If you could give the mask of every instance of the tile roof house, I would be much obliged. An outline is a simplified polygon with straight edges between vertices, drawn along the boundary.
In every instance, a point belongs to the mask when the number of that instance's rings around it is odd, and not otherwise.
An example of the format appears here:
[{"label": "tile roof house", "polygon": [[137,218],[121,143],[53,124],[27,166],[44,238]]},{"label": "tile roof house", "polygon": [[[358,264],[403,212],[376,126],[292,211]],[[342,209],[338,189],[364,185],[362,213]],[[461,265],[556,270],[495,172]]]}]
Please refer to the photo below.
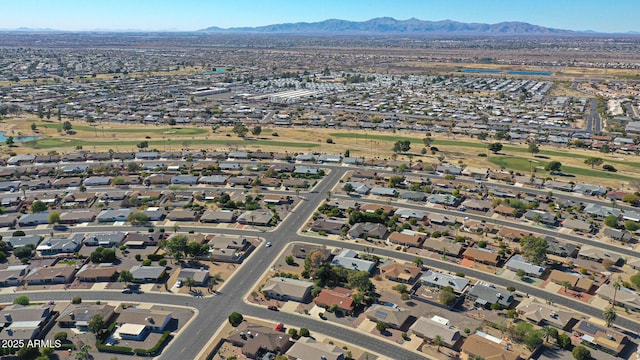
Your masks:
[{"label": "tile roof house", "polygon": [[476,333],[469,336],[462,345],[461,350],[462,358],[467,358],[471,356],[478,356],[488,360],[521,360],[520,354],[506,348],[500,341],[500,339],[496,339],[498,342],[491,340]]},{"label": "tile roof house", "polygon": [[166,268],[163,266],[136,266],[131,267],[130,271],[133,275],[133,279],[136,280],[146,282],[157,282],[166,275]]},{"label": "tile roof house", "polygon": [[410,264],[402,264],[395,261],[389,260],[380,266],[380,272],[386,279],[398,282],[404,283],[411,284],[415,283],[421,274],[421,268]]},{"label": "tile roof house", "polygon": [[597,349],[602,349],[617,356],[622,353],[626,346],[631,343],[629,339],[626,335],[611,328],[603,327],[587,321],[588,320],[580,320],[577,325],[573,327],[573,333],[578,335],[581,340],[590,344]]},{"label": "tile roof house", "polygon": [[57,319],[58,324],[62,327],[73,327],[86,330],[87,332],[89,323],[94,316],[101,315],[105,323],[109,324],[115,313],[115,307],[105,304],[82,303],[80,304],[70,304],[64,309],[60,313]]},{"label": "tile roof house", "polygon": [[352,291],[348,289],[340,287],[336,287],[333,289],[323,289],[314,300],[314,303],[317,305],[328,309],[334,305],[336,305],[339,311],[343,312],[348,314],[352,312],[355,306],[353,298],[351,297]]},{"label": "tile roof house", "polygon": [[352,238],[369,238],[382,239],[387,236],[388,232],[386,225],[377,223],[370,223],[358,223],[354,224],[348,232],[348,235]]},{"label": "tile roof house", "polygon": [[411,312],[400,308],[382,305],[380,304],[374,304],[368,308],[364,313],[369,320],[376,322],[381,322],[394,329],[404,329],[408,321],[411,316]]},{"label": "tile roof house", "polygon": [[594,231],[595,229],[593,225],[589,222],[577,219],[566,219],[562,221],[561,226],[564,228],[570,229],[576,231],[586,233],[590,233]]},{"label": "tile roof house", "polygon": [[462,255],[466,259],[471,260],[488,265],[497,266],[501,259],[499,254],[487,249],[475,248],[471,247],[466,249]]},{"label": "tile roof house", "polygon": [[82,245],[82,241],[85,234],[75,233],[66,238],[47,237],[36,247],[36,251],[37,251],[43,256],[52,256],[65,253],[65,254],[74,253],[78,251]]},{"label": "tile roof house", "polygon": [[186,268],[182,268],[178,274],[177,279],[184,281],[189,278],[194,280],[196,286],[206,286],[208,282],[210,275],[208,270],[204,269]]},{"label": "tile roof house", "polygon": [[324,232],[328,234],[340,235],[343,231],[348,225],[347,221],[340,220],[336,220],[320,218],[314,221],[311,226],[309,230],[316,232]]},{"label": "tile roof house", "polygon": [[30,285],[53,284],[64,284],[71,283],[76,272],[76,266],[54,266],[52,267],[37,267],[31,270],[24,279],[25,282]]},{"label": "tile roof house", "polygon": [[563,310],[554,305],[549,305],[548,303],[540,301],[534,297],[528,297],[530,298],[525,298],[517,305],[516,309],[522,318],[526,319],[540,326],[550,325],[562,330],[569,331],[577,321],[574,317],[574,313],[572,312]]},{"label": "tile roof house", "polygon": [[0,333],[0,341],[4,342],[21,340],[24,341],[39,338],[43,332],[54,320],[54,305],[43,304],[39,305],[32,305],[26,306],[13,304],[7,306],[0,311],[0,325],[3,329]]},{"label": "tile roof house", "polygon": [[296,341],[286,353],[289,359],[312,359],[335,360],[344,360],[345,356],[344,351],[338,346],[317,341],[310,337],[302,337]]},{"label": "tile roof house", "polygon": [[79,281],[86,282],[106,282],[114,280],[117,274],[117,268],[114,266],[110,266],[94,265],[86,264],[77,272],[76,277]]},{"label": "tile roof house", "polygon": [[410,328],[409,332],[427,341],[430,341],[439,335],[442,340],[443,345],[449,348],[458,349],[463,339],[458,329],[449,325],[448,321],[439,321],[443,318],[436,317],[436,320],[425,317],[419,317]]},{"label": "tile roof house", "polygon": [[22,283],[23,279],[29,271],[28,265],[14,265],[6,268],[7,269],[0,270],[0,286],[16,286]]},{"label": "tile roof house", "polygon": [[292,343],[289,335],[275,330],[272,328],[245,322],[243,322],[225,339],[234,345],[242,348],[242,354],[248,358],[253,359],[263,359],[262,355],[267,354],[275,354],[268,358],[274,358],[275,355],[284,353],[291,347]]},{"label": "tile roof house", "polygon": [[305,281],[281,277],[273,277],[268,280],[262,289],[263,293],[271,298],[273,298],[285,301],[291,300],[304,303],[308,302],[313,286],[312,282]]},{"label": "tile roof house", "polygon": [[405,231],[401,232],[396,232],[391,233],[388,237],[386,241],[396,244],[409,247],[415,247],[420,248],[426,237],[426,235],[417,232],[409,233]]},{"label": "tile roof house", "polygon": [[600,297],[611,302],[613,301],[614,297],[617,304],[622,304],[625,309],[630,309],[636,311],[640,311],[640,293],[631,289],[625,287],[621,287],[616,291],[614,287],[610,284],[603,284],[596,290],[596,294]]}]

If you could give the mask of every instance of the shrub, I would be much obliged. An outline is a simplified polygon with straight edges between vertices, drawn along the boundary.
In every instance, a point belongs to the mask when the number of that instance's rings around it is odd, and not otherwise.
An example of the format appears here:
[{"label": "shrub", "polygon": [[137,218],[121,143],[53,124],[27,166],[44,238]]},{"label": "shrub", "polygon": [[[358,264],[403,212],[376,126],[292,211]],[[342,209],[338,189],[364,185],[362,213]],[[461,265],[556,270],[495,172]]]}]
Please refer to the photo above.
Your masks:
[{"label": "shrub", "polygon": [[166,266],[167,264],[167,260],[165,259],[161,259],[161,261],[160,259],[158,263],[159,265],[160,266]]},{"label": "shrub", "polygon": [[63,342],[67,341],[68,337],[68,336],[67,332],[62,331],[55,334],[54,339]]},{"label": "shrub", "polygon": [[152,262],[151,260],[147,259],[146,259],[142,262],[142,266],[151,266]]},{"label": "shrub", "polygon": [[30,299],[26,296],[23,295],[18,297],[13,300],[13,304],[23,305],[24,306],[28,306],[30,302]]},{"label": "shrub", "polygon": [[141,261],[142,260],[142,256],[141,254],[137,254],[136,253],[135,258],[137,261]]},{"label": "shrub", "polygon": [[82,301],[81,297],[74,297],[71,302],[73,304],[80,304]]},{"label": "shrub", "polygon": [[308,329],[306,328],[301,328],[299,332],[300,336],[305,337],[310,337],[310,333]]},{"label": "shrub", "polygon": [[230,314],[228,318],[229,322],[232,326],[236,327],[244,320],[242,314],[235,312],[234,312]]}]

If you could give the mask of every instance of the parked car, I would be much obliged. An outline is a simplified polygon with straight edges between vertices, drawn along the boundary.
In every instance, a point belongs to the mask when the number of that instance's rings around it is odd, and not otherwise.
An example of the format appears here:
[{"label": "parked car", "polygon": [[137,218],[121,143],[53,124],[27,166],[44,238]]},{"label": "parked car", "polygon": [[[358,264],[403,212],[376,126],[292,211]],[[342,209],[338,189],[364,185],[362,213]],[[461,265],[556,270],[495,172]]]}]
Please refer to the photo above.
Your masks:
[{"label": "parked car", "polygon": [[176,283],[176,287],[179,288],[181,288],[183,284],[182,281],[183,280],[178,280]]},{"label": "parked car", "polygon": [[274,311],[279,311],[279,308],[277,306],[271,305],[267,307],[269,308],[267,309]]},{"label": "parked car", "polygon": [[275,331],[282,332],[284,331],[284,325],[282,323],[278,323],[276,327],[275,326]]}]

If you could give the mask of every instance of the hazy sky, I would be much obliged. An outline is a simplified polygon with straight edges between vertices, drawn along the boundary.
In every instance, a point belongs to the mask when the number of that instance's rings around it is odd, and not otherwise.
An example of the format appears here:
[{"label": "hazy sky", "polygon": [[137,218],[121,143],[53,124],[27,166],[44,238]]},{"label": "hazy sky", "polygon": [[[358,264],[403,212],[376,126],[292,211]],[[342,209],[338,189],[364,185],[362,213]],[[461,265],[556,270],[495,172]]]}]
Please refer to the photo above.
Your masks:
[{"label": "hazy sky", "polygon": [[0,0],[2,14],[1,29],[30,28],[48,28],[62,30],[174,30],[191,31],[213,26],[223,27],[256,26],[288,22],[311,22],[334,18],[359,21],[386,16],[402,19],[414,17],[423,20],[443,20],[447,19],[464,22],[495,23],[505,21],[521,21],[548,27],[575,30],[592,30],[602,32],[617,32],[640,31],[640,1],[635,0],[459,0],[256,0],[52,0]]}]

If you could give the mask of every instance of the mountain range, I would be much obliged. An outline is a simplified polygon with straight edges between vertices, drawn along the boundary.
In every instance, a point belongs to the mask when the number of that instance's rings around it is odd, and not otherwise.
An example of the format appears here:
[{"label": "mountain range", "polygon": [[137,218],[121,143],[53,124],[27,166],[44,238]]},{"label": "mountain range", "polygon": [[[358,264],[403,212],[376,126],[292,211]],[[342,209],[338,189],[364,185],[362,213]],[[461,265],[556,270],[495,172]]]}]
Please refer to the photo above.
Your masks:
[{"label": "mountain range", "polygon": [[495,24],[471,23],[456,22],[451,20],[435,21],[427,21],[414,18],[406,20],[398,20],[388,17],[382,17],[360,22],[335,19],[309,23],[305,22],[276,24],[257,27],[236,27],[230,28],[210,27],[198,31],[212,33],[247,33],[280,34],[355,35],[403,34],[408,35],[470,35],[501,36],[544,35],[548,36],[561,35],[578,35],[582,32],[544,27],[523,22],[503,22]]}]

